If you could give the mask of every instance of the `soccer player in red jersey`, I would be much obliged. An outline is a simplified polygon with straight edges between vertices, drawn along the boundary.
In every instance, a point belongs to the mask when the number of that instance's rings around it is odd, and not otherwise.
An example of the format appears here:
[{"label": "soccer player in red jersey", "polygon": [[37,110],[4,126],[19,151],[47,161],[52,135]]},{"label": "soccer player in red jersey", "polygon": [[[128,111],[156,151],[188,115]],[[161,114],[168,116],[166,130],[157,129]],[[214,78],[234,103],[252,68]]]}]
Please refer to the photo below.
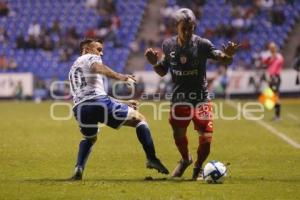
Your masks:
[{"label": "soccer player in red jersey", "polygon": [[267,68],[268,80],[270,88],[272,89],[276,96],[275,109],[275,113],[274,120],[279,120],[280,118],[280,114],[281,106],[279,100],[279,90],[281,83],[281,79],[280,75],[284,63],[284,59],[282,55],[277,51],[277,47],[275,43],[271,41],[268,47],[268,48],[271,54],[269,57],[264,60],[263,61]]},{"label": "soccer player in red jersey", "polygon": [[188,140],[186,134],[187,128],[190,122],[193,121],[195,130],[199,132],[199,144],[197,152],[197,159],[194,165],[194,169],[192,179],[197,180],[201,176],[202,166],[209,154],[213,130],[212,109],[207,89],[206,68],[206,63],[207,59],[213,59],[218,61],[224,65],[228,65],[232,63],[233,57],[237,50],[239,45],[229,41],[227,47],[223,46],[223,51],[216,49],[210,41],[193,34],[195,29],[196,21],[195,16],[190,9],[183,8],[178,10],[175,14],[176,25],[178,34],[171,38],[165,40],[162,45],[164,55],[163,59],[159,61],[158,57],[158,53],[151,48],[147,49],[145,53],[146,60],[153,65],[154,71],[161,76],[165,76],[170,71],[172,77],[173,87],[172,102],[171,106],[169,122],[173,130],[173,136],[177,147],[182,157],[178,165],[172,173],[172,177],[181,177],[186,169],[193,161],[188,149]]}]

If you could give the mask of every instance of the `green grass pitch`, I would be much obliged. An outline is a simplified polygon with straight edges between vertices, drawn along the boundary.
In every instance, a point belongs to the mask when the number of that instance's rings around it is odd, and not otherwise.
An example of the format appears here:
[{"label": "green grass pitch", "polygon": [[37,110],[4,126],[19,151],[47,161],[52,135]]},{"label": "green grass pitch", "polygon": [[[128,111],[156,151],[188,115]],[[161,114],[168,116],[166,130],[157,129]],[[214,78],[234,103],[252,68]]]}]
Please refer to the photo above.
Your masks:
[{"label": "green grass pitch", "polygon": [[[177,180],[163,179],[165,176],[145,168],[145,156],[135,134],[135,129],[123,128],[117,131],[105,127],[101,129],[99,137],[88,162],[83,181],[79,182],[70,182],[64,180],[72,175],[78,147],[81,136],[74,118],[64,121],[53,121],[50,116],[51,102],[44,102],[40,104],[35,104],[31,102],[11,102],[1,101],[0,107],[0,199],[20,199],[24,200],[41,199],[119,199],[151,199],[155,200],[200,199],[206,200],[225,199],[300,199],[300,149],[295,148],[279,138],[257,123],[245,119],[229,121],[219,119],[215,120],[212,150],[208,160],[217,160],[230,163],[228,176],[224,184],[212,185],[201,182],[191,182],[192,166],[185,173],[183,179]],[[179,155],[173,141],[171,130],[168,123],[168,113],[164,113],[160,121],[152,120],[153,113],[149,107],[145,107],[140,110],[148,119],[152,132],[158,155],[171,172],[179,159]],[[273,111],[266,111],[263,120],[298,143],[300,143],[300,100],[284,100],[282,104],[283,120],[275,123],[270,121]],[[188,133],[190,150],[194,158],[196,157],[197,135],[190,125]],[[56,107],[55,112],[57,116],[67,115],[67,107]],[[224,113],[229,116],[234,114],[237,110],[225,104]],[[154,181],[144,181],[147,176],[153,177]]]}]

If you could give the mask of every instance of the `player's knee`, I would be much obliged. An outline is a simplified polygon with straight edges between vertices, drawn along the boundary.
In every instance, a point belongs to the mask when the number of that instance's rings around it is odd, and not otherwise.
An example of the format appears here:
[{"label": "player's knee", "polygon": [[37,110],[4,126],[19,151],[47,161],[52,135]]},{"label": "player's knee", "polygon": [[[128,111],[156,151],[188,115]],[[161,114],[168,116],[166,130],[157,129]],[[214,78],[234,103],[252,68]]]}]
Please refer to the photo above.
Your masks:
[{"label": "player's knee", "polygon": [[88,137],[84,136],[84,139],[82,140],[86,140],[92,143],[93,144],[95,144],[97,140],[97,136],[95,135],[96,136]]},{"label": "player's knee", "polygon": [[178,139],[186,136],[186,129],[178,128],[174,128],[173,126],[173,135],[174,139]]},{"label": "player's knee", "polygon": [[99,130],[97,126],[97,128],[94,127],[94,128],[81,127],[80,130],[83,135],[84,140],[88,140],[89,141],[93,144],[95,143],[97,139],[97,135]]},{"label": "player's knee", "polygon": [[136,116],[132,119],[132,125],[136,127],[140,124],[147,124],[146,119],[142,114],[137,112]]},{"label": "player's knee", "polygon": [[139,123],[144,121],[145,123],[146,121],[146,119],[142,114],[135,110],[131,109],[130,108],[128,115],[128,119],[125,124],[125,125],[133,127],[136,127]]},{"label": "player's knee", "polygon": [[90,138],[86,138],[93,144],[95,144],[97,140],[97,136]]},{"label": "player's knee", "polygon": [[146,122],[146,118],[140,113],[138,113],[137,116],[136,120],[140,122],[144,121],[145,122]]},{"label": "player's knee", "polygon": [[200,135],[199,143],[202,144],[208,144],[206,143],[210,144],[212,140],[212,133],[204,133],[201,137]]}]

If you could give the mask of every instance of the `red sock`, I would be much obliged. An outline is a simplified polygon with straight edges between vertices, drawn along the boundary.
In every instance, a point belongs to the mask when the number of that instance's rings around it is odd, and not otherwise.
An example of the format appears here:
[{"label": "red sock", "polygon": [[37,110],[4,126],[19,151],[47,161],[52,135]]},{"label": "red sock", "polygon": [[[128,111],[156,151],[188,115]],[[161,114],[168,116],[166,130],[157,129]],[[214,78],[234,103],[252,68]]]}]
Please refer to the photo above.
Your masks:
[{"label": "red sock", "polygon": [[199,136],[199,144],[197,152],[197,161],[195,163],[195,167],[202,167],[203,163],[207,158],[210,152],[210,150],[211,138],[204,138],[203,136]]},{"label": "red sock", "polygon": [[189,160],[188,144],[188,140],[186,135],[185,135],[182,137],[175,138],[175,143],[181,155],[184,160]]}]

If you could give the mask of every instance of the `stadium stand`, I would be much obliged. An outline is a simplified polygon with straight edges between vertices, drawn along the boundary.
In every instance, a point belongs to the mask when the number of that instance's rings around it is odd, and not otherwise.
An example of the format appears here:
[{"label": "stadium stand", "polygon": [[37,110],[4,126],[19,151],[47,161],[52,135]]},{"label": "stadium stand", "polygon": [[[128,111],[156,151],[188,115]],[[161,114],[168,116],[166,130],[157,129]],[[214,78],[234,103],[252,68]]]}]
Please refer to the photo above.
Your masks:
[{"label": "stadium stand", "polygon": [[[175,10],[181,7],[188,7],[192,9],[199,18],[196,31],[196,34],[208,38],[219,48],[229,40],[238,41],[242,44],[242,50],[238,52],[235,60],[232,66],[236,66],[241,65],[245,68],[253,68],[253,64],[254,60],[253,55],[257,52],[264,50],[266,43],[270,41],[276,41],[280,48],[282,48],[295,24],[299,18],[300,10],[300,1],[287,0],[287,1],[282,0],[270,1],[258,0],[254,1],[246,0],[237,1],[233,0],[211,0],[213,1],[198,0],[194,1],[168,0],[166,7],[162,10],[163,20],[161,38],[170,37],[174,32],[171,17]],[[215,70],[217,65],[211,62],[208,66],[208,70]],[[147,63],[146,69],[151,70],[151,66]]]},{"label": "stadium stand", "polygon": [[[124,1],[120,0],[110,1],[115,4],[115,15],[96,11],[90,0],[61,1],[57,0],[31,0],[27,1],[15,0],[1,6],[4,10],[0,18],[0,51],[2,56],[15,62],[17,67],[11,68],[1,68],[0,72],[32,72],[40,79],[50,79],[54,77],[60,80],[66,79],[69,68],[75,57],[77,41],[85,36],[104,35],[109,35],[106,41],[104,61],[118,71],[123,71],[127,62],[130,51],[129,46],[135,39],[145,11],[147,0],[128,0]],[[253,68],[253,55],[263,50],[268,41],[275,40],[281,48],[286,41],[291,30],[299,18],[300,8],[300,1],[271,1],[273,4],[263,4],[264,1],[250,1],[218,0],[208,1],[202,0],[192,1],[168,0],[166,6],[163,10],[163,25],[159,47],[162,39],[173,34],[175,30],[169,30],[171,21],[170,17],[173,11],[179,6],[192,8],[199,18],[196,33],[210,39],[219,49],[223,43],[229,40],[241,41],[244,49],[238,53],[233,66],[242,65],[247,68]],[[43,35],[43,47],[39,44],[30,44],[30,35]],[[117,24],[112,28],[108,30],[102,28],[107,26],[107,19],[112,20],[108,23]],[[216,64],[210,62],[208,70],[216,69]],[[152,69],[148,63],[145,69]]]},{"label": "stadium stand", "polygon": [[[134,40],[142,19],[145,10],[146,0],[128,0],[100,1],[114,3],[116,14],[101,13],[88,5],[88,1],[84,0],[60,1],[62,0],[30,0],[26,1],[22,0],[14,0],[0,6],[6,9],[0,17],[0,23],[1,35],[5,36],[0,41],[0,53],[8,59],[14,59],[16,63],[17,67],[13,69],[0,69],[0,72],[31,72],[40,79],[50,79],[54,77],[60,80],[66,80],[70,65],[75,60],[76,48],[79,40],[85,36],[102,36],[108,33],[104,51],[105,55],[104,60],[108,65],[113,67],[117,71],[122,71],[127,61],[129,53],[128,44]],[[107,29],[100,29],[108,25]],[[110,20],[107,25],[107,19]]]}]

